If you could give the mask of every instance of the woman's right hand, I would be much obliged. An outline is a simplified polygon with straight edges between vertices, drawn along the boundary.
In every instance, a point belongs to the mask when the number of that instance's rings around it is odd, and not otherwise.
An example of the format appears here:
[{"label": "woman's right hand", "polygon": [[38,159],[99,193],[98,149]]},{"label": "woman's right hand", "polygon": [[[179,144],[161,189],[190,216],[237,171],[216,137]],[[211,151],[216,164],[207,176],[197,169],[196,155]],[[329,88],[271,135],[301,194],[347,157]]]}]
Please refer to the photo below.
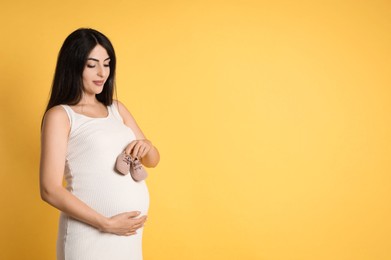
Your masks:
[{"label": "woman's right hand", "polygon": [[101,229],[101,231],[118,235],[124,236],[128,236],[137,234],[136,230],[144,226],[144,224],[147,220],[147,216],[143,215],[145,216],[138,217],[141,213],[137,211],[133,211],[131,212],[126,212],[113,216],[108,219],[108,223]]}]

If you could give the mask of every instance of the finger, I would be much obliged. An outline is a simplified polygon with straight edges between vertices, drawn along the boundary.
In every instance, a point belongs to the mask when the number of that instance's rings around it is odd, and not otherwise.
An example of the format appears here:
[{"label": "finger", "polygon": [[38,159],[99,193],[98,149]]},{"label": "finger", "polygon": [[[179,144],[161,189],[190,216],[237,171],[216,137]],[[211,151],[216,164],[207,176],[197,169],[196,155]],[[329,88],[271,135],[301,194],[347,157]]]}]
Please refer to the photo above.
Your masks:
[{"label": "finger", "polygon": [[132,223],[132,228],[138,229],[139,228],[143,226],[146,221],[146,219],[140,219],[136,220],[136,221]]},{"label": "finger", "polygon": [[145,221],[147,219],[147,215],[142,215],[144,216],[141,216],[135,220],[142,222],[140,221]]},{"label": "finger", "polygon": [[139,218],[139,222],[138,223],[142,225],[147,221],[147,217],[146,216],[142,216],[144,217]]},{"label": "finger", "polygon": [[140,141],[140,147],[138,151],[137,157],[140,158],[141,158],[143,153],[147,146],[147,144],[142,141]]},{"label": "finger", "polygon": [[126,213],[129,219],[130,218],[134,218],[140,215],[142,213],[139,211],[134,211]]},{"label": "finger", "polygon": [[132,224],[132,227],[137,227],[144,224],[145,220],[143,219],[139,219],[135,220]]},{"label": "finger", "polygon": [[141,155],[140,156],[141,158],[147,155],[148,152],[150,151],[151,147],[146,146]]},{"label": "finger", "polygon": [[140,158],[144,157],[152,148],[152,147],[151,143],[147,140],[145,140],[147,139],[143,140],[143,144],[142,148],[143,146],[141,153],[139,154]]},{"label": "finger", "polygon": [[132,141],[127,147],[126,146],[125,153],[129,155],[132,151],[134,147],[137,143],[137,140]]},{"label": "finger", "polygon": [[138,158],[142,158],[144,154],[145,148],[146,150],[145,144],[141,145],[143,146],[140,146],[137,156]]},{"label": "finger", "polygon": [[143,139],[144,144],[145,143],[150,147],[152,147],[152,145],[151,141],[150,141],[147,139]]},{"label": "finger", "polygon": [[139,151],[142,145],[142,142],[137,142],[137,144],[133,147],[132,154],[133,157],[138,157]]},{"label": "finger", "polygon": [[144,223],[143,223],[141,224],[140,224],[136,226],[135,225],[132,229],[135,231],[139,229],[144,227]]},{"label": "finger", "polygon": [[131,229],[127,232],[130,233],[137,232],[135,231],[139,228],[134,227],[130,228]]},{"label": "finger", "polygon": [[142,158],[140,156],[143,150],[143,145],[141,142],[139,148],[138,146],[137,154],[135,155],[138,159]]},{"label": "finger", "polygon": [[136,232],[136,230],[137,230],[143,225],[136,225],[132,226],[131,230],[132,232]]},{"label": "finger", "polygon": [[139,226],[135,226],[131,228],[131,229],[126,232],[128,233],[137,233],[137,229],[138,230],[141,228],[143,228],[143,225],[137,225]]}]

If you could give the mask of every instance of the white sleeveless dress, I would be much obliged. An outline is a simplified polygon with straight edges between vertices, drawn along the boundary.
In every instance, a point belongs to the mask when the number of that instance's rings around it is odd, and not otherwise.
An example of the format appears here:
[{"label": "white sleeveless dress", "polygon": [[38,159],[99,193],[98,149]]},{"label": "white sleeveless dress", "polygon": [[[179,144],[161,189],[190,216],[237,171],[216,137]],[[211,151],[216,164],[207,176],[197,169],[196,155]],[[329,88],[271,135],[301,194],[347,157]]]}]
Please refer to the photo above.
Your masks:
[{"label": "white sleeveless dress", "polygon": [[[108,116],[104,118],[92,118],[76,113],[68,105],[62,105],[68,115],[71,126],[66,159],[65,176],[68,190],[93,209],[104,216],[109,217],[123,212],[136,211],[141,211],[141,215],[146,215],[149,207],[149,194],[145,181],[135,182],[129,174],[124,176],[116,172],[115,167],[116,158],[135,137],[133,131],[124,124],[115,104],[107,107],[108,111]],[[57,244],[57,260],[142,260],[142,228],[138,230],[136,235],[128,236],[118,236],[113,234],[103,233],[91,226],[74,219],[61,212]]]}]

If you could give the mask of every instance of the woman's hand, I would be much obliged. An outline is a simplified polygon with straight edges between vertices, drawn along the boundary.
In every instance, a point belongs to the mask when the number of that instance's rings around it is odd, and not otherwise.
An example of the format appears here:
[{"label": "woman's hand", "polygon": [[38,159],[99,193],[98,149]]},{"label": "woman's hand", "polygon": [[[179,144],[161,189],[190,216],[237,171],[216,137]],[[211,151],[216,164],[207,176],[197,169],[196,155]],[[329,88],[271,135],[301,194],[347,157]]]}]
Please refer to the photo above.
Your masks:
[{"label": "woman's hand", "polygon": [[132,211],[134,212],[127,212],[116,215],[108,219],[108,223],[103,227],[100,230],[103,232],[110,233],[122,236],[128,236],[137,234],[136,230],[144,226],[145,221],[146,223],[147,216],[144,216],[138,217],[140,214],[140,212]]},{"label": "woman's hand", "polygon": [[149,140],[145,139],[139,139],[141,140],[136,140],[132,141],[127,147],[126,146],[125,153],[131,155],[132,157],[136,157],[140,159],[144,157],[153,147],[152,143]]},{"label": "woman's hand", "polygon": [[140,160],[143,165],[147,167],[156,167],[160,160],[160,156],[157,148],[153,146],[151,142],[145,138],[145,136],[138,125],[133,117],[127,109],[121,102],[117,101],[119,111],[125,125],[129,127],[133,131],[135,135],[137,140],[130,143],[125,150],[126,153],[133,156],[133,157],[137,156]]}]

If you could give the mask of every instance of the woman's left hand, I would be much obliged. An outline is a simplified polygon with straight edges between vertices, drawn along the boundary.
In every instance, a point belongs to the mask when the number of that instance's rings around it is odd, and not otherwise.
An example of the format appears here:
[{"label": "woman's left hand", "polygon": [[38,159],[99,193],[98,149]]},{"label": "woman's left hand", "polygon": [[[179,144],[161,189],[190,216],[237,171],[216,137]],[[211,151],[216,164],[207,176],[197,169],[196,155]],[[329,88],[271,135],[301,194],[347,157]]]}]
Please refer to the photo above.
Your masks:
[{"label": "woman's left hand", "polygon": [[125,152],[127,154],[133,156],[131,157],[136,157],[140,159],[144,157],[153,147],[152,143],[149,140],[145,139],[141,139],[139,140],[135,140],[133,141],[126,147]]}]

